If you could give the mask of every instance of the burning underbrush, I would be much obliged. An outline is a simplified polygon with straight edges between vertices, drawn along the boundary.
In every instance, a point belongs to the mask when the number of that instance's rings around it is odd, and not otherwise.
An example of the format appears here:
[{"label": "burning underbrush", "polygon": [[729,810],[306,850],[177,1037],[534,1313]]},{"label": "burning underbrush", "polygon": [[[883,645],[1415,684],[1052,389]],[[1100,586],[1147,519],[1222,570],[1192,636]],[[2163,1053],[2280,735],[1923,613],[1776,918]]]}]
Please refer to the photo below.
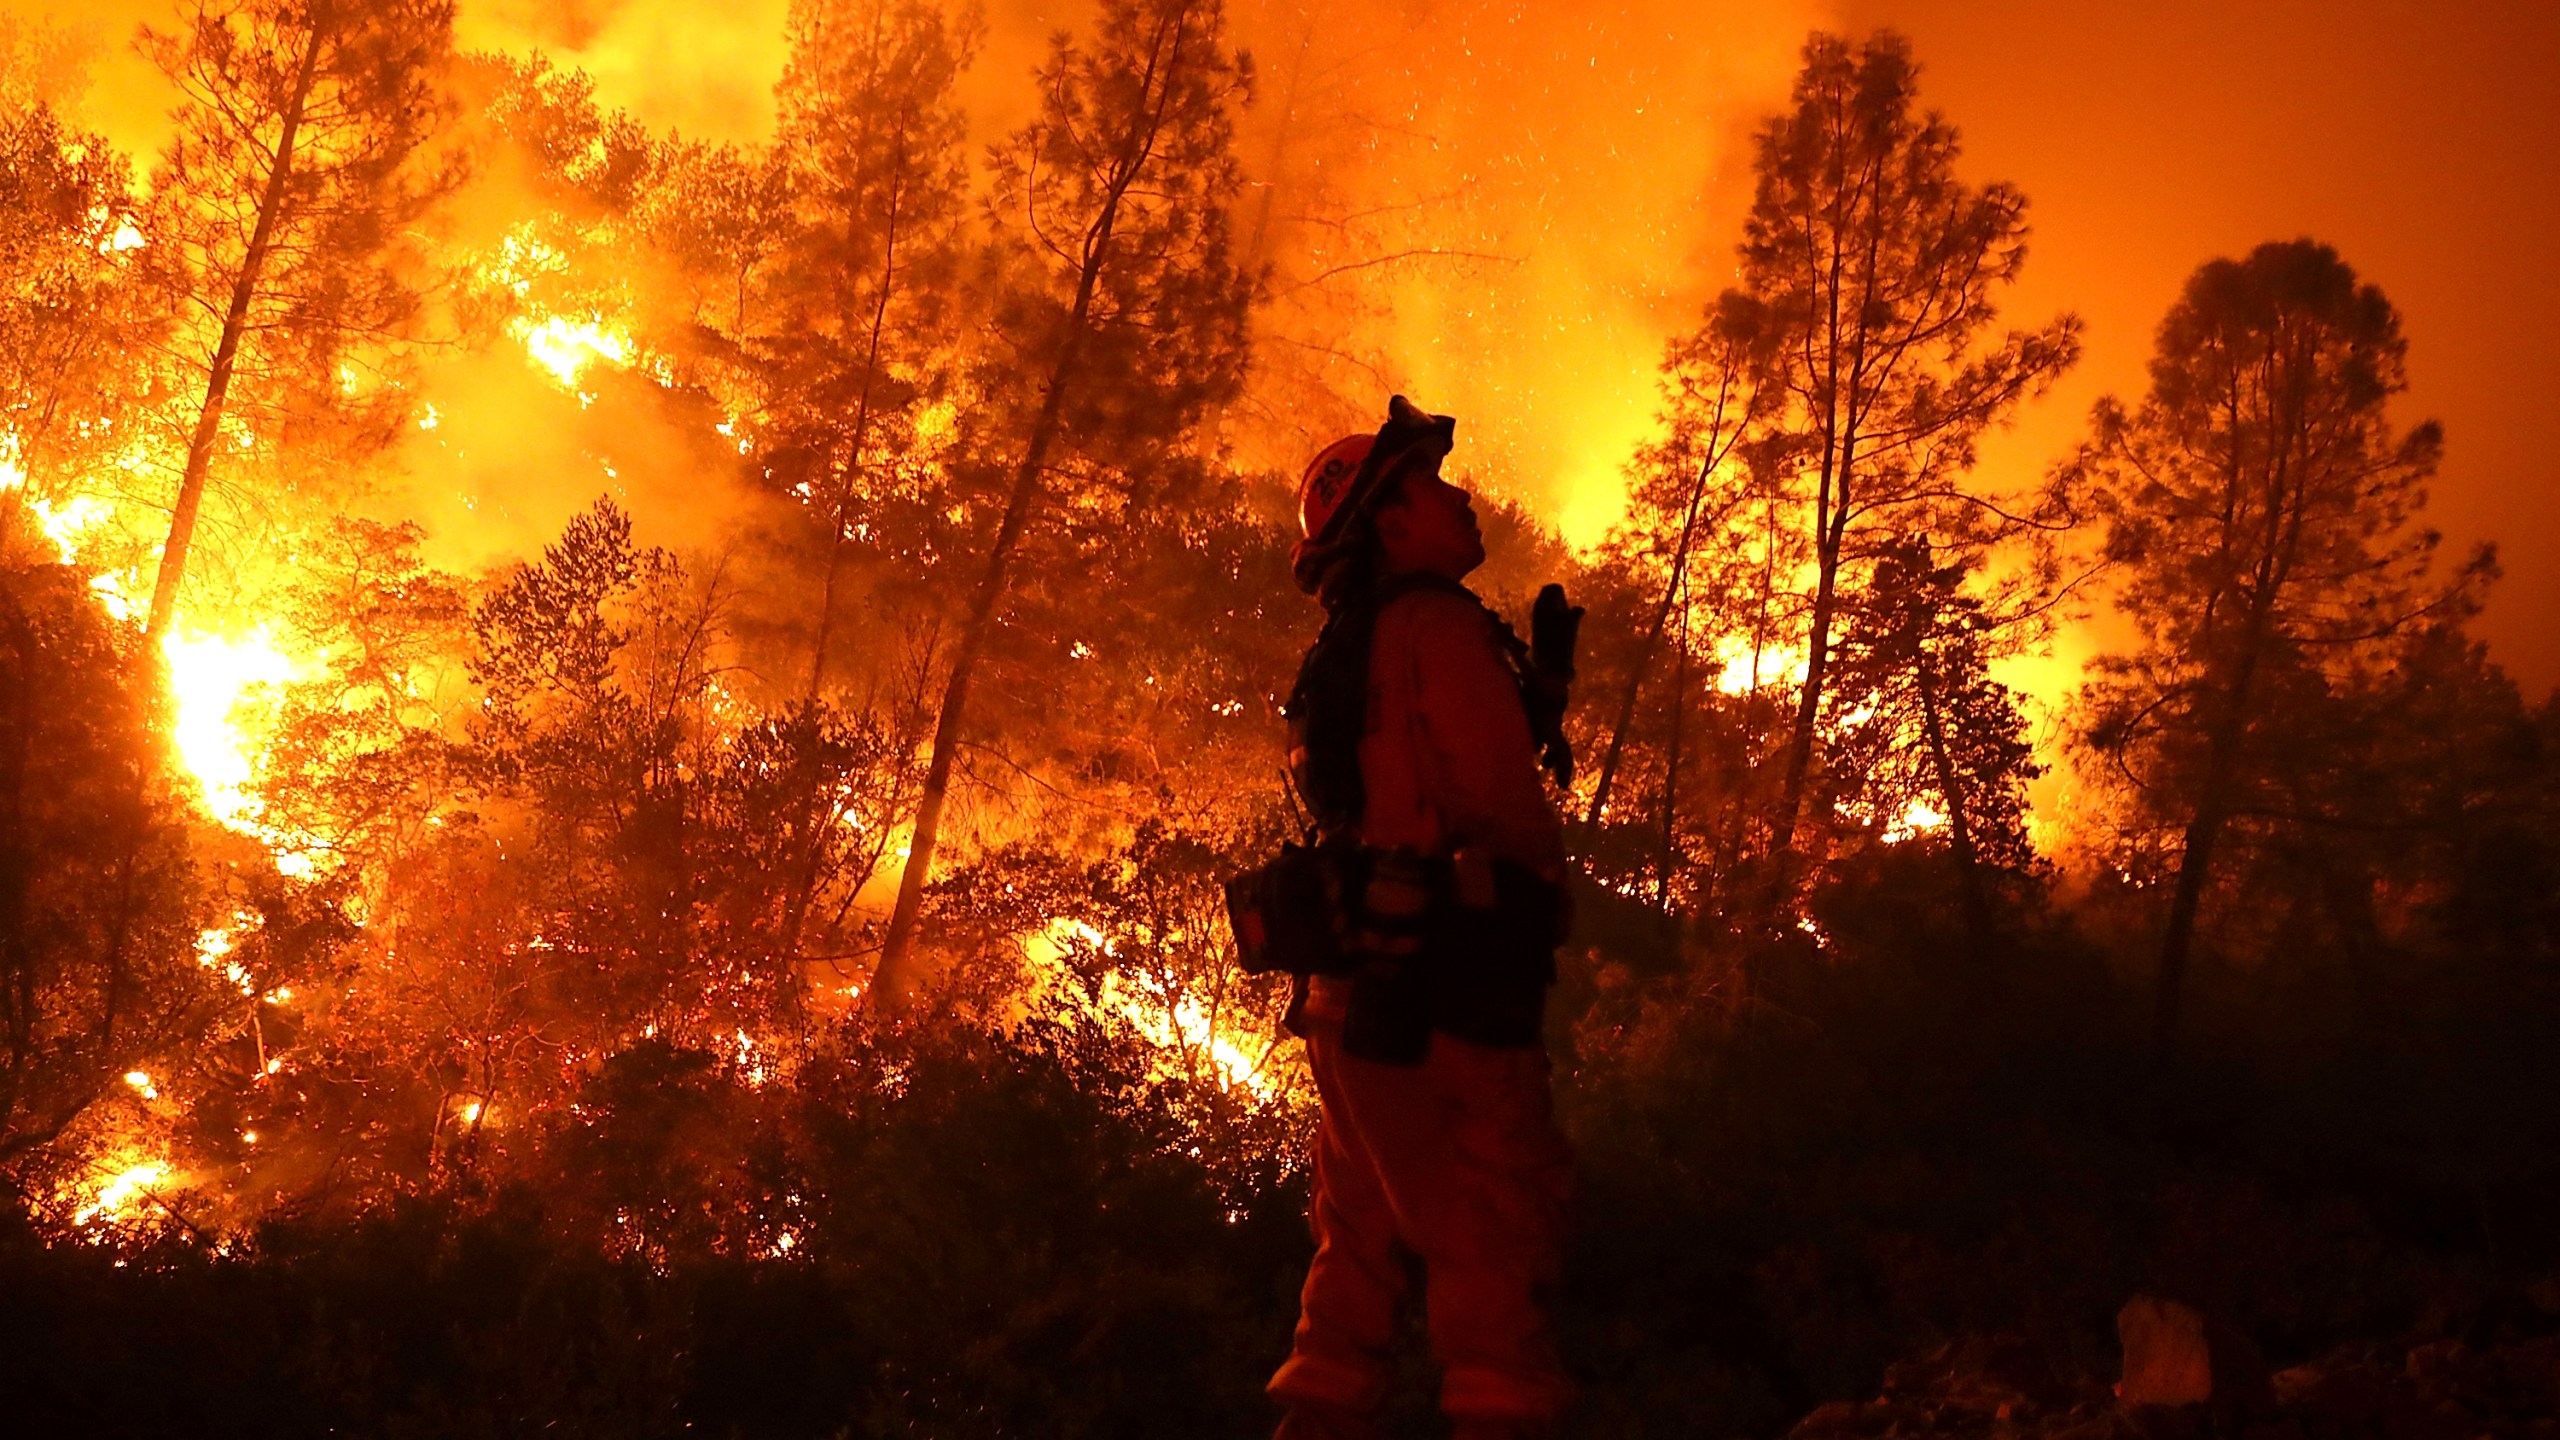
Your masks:
[{"label": "burning underbrush", "polygon": [[[639,548],[609,504],[576,522],[543,559],[472,587],[417,562],[414,533],[349,521],[314,539],[277,622],[244,641],[172,640],[163,671],[126,657],[69,564],[20,570],[12,596],[87,648],[53,651],[48,684],[82,683],[111,698],[139,755],[51,753],[65,808],[114,799],[177,848],[157,893],[111,868],[107,886],[42,899],[137,951],[156,946],[155,997],[172,1024],[203,1027],[192,1045],[143,1044],[109,994],[97,1030],[56,1040],[133,1059],[120,1084],[69,1111],[27,1196],[43,1226],[120,1246],[165,1235],[220,1249],[270,1215],[352,1210],[458,1183],[495,1188],[646,1096],[640,1070],[694,1096],[677,1110],[802,1103],[813,1070],[843,1069],[863,997],[863,942],[915,783],[911,762],[877,717],[808,704],[760,714],[735,700],[719,671],[710,596],[670,553]],[[1234,971],[1215,884],[1231,855],[1150,824],[1114,857],[1074,865],[1035,845],[1005,847],[937,888],[936,931],[952,936],[946,1022],[991,1037],[1037,1034],[1121,1071],[1105,1089],[1180,1119],[1157,1143],[1245,1186],[1293,1165],[1310,1097],[1280,1052],[1275,989]],[[685,1212],[705,1253],[781,1255],[798,1243],[785,1179],[720,1220]],[[654,1176],[725,1173],[737,1155],[671,1143]],[[648,1253],[668,1245],[645,1214],[623,1206],[598,1233]],[[66,1021],[81,1018],[76,996],[50,995]]]}]

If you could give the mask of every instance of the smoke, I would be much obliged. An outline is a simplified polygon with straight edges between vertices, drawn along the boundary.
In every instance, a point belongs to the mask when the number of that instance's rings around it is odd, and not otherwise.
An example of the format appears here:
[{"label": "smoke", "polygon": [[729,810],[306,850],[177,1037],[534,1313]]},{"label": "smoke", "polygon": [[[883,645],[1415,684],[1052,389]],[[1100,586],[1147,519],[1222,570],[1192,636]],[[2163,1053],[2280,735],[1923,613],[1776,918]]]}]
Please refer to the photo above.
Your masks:
[{"label": "smoke", "polygon": [[771,93],[784,61],[783,35],[790,0],[730,0],[718,5],[672,3],[668,0],[460,0],[456,37],[461,48],[515,54],[546,53],[564,67],[584,69],[596,80],[600,99],[628,112],[655,131],[672,131],[696,139],[754,141],[768,137],[772,121]]},{"label": "smoke", "polygon": [[171,133],[167,113],[175,98],[164,77],[135,51],[130,41],[144,23],[164,30],[176,27],[181,13],[172,0],[0,0],[0,14],[29,34],[47,34],[58,43],[37,47],[43,61],[63,68],[46,78],[46,99],[76,101],[67,108],[134,160],[137,175],[148,173],[151,159]]},{"label": "smoke", "polygon": [[[1245,156],[1279,221],[1263,241],[1275,274],[1275,365],[1320,344],[1377,359],[1372,391],[1392,384],[1461,421],[1457,465],[1510,496],[1541,505],[1577,543],[1595,539],[1623,510],[1625,462],[1652,422],[1655,368],[1665,339],[1693,323],[1700,302],[1730,280],[1730,249],[1749,196],[1749,130],[1787,91],[1798,47],[1817,16],[1812,4],[1638,3],[1599,10],[1473,0],[1426,0],[1379,8],[1243,0],[1237,28],[1262,65],[1262,101],[1249,121]],[[1328,305],[1297,305],[1302,296],[1346,279],[1354,288]],[[1348,321],[1336,332],[1288,333],[1312,318]],[[1375,393],[1357,428],[1373,425],[1386,397]]]},{"label": "smoke", "polygon": [[[1231,35],[1258,65],[1258,101],[1239,121],[1238,148],[1252,183],[1236,221],[1239,245],[1271,278],[1255,399],[1227,418],[1226,435],[1242,462],[1292,475],[1307,452],[1345,430],[1372,426],[1391,389],[1462,419],[1457,467],[1495,491],[1539,507],[1575,541],[1594,540],[1622,510],[1625,461],[1650,424],[1659,349],[1729,277],[1729,251],[1749,189],[1749,127],[1783,97],[1804,32],[1821,18],[1814,1],[1646,0],[1597,12],[1503,0],[1411,0],[1383,5],[1231,0]],[[436,361],[423,393],[448,418],[399,457],[412,473],[383,503],[413,509],[445,564],[478,561],[523,548],[602,491],[623,491],[642,527],[701,534],[704,506],[734,489],[696,483],[673,467],[699,458],[698,437],[629,439],[606,456],[518,355]],[[663,0],[462,0],[461,47],[549,58],[594,77],[599,101],[662,133],[750,143],[769,137],[789,0],[744,0],[708,7]],[[175,24],[174,0],[5,0],[9,12],[82,28],[92,39],[86,118],[147,165],[167,131],[168,87],[126,44],[138,23]],[[987,0],[985,42],[962,94],[978,141],[993,144],[1029,117],[1037,98],[1029,79],[1054,34],[1084,28],[1090,0]],[[463,204],[476,215],[507,214],[513,177],[487,175]]]},{"label": "smoke", "polygon": [[[1748,194],[1749,127],[1784,95],[1804,33],[1821,18],[1813,1],[1648,0],[1599,12],[1489,0],[1413,0],[1387,5],[1232,0],[1231,32],[1259,69],[1258,102],[1239,122],[1239,149],[1253,184],[1237,223],[1240,244],[1273,275],[1259,403],[1230,433],[1243,460],[1288,472],[1336,432],[1373,425],[1391,388],[1462,419],[1460,465],[1497,490],[1544,508],[1575,541],[1593,540],[1623,508],[1623,464],[1650,424],[1659,349],[1729,277],[1728,253]],[[595,76],[601,101],[702,139],[756,141],[771,132],[770,88],[783,69],[785,0],[703,8],[660,0],[488,0],[464,6],[463,42],[520,54],[540,49]],[[985,43],[962,94],[978,140],[993,144],[1029,117],[1037,98],[1028,80],[1054,33],[1081,31],[1092,7],[1083,0],[990,0]]]}]

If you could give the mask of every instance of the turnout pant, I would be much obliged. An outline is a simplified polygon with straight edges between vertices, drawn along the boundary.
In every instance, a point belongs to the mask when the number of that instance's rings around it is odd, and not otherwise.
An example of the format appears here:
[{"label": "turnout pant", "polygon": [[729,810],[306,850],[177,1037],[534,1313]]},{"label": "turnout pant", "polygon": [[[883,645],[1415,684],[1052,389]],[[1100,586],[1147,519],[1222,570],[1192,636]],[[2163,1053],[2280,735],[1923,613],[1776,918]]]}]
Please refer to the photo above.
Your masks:
[{"label": "turnout pant", "polygon": [[1310,1215],[1317,1245],[1290,1357],[1268,1384],[1274,1398],[1367,1412],[1378,1407],[1387,1385],[1395,1306],[1406,1283],[1400,1249],[1422,1260],[1428,1330],[1442,1374],[1441,1409],[1451,1416],[1544,1420],[1560,1414],[1573,1395],[1555,1350],[1549,1307],[1560,1265],[1571,1180],[1571,1152],[1552,1119],[1548,1059],[1542,1048],[1493,1049],[1434,1034],[1423,1064],[1403,1067],[1363,1061],[1342,1053],[1339,1022],[1312,1024],[1306,1044],[1322,1107]]}]

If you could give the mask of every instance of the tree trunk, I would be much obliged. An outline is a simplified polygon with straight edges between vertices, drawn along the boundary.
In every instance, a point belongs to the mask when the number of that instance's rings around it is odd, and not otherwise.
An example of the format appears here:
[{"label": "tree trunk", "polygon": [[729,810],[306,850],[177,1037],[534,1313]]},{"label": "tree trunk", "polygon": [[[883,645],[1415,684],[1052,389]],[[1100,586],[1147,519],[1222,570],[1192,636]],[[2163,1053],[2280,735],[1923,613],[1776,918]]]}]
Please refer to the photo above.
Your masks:
[{"label": "tree trunk", "polygon": [[316,63],[323,41],[323,15],[315,10],[290,99],[282,112],[279,138],[238,276],[234,283],[194,430],[155,585],[144,638],[155,645],[169,630],[182,581],[239,348],[293,170],[295,142],[316,74]]},{"label": "tree trunk", "polygon": [[848,459],[837,479],[834,512],[834,525],[822,587],[822,601],[805,698],[812,706],[819,699],[831,638],[851,501],[864,469],[864,449],[868,440],[886,314],[895,277],[895,259],[898,241],[897,206],[894,197],[889,212],[880,282],[869,329],[862,388],[860,392]]},{"label": "tree trunk", "polygon": [[1960,898],[1983,970],[1989,971],[1998,947],[1997,928],[1980,866],[1961,776],[1954,766],[1943,717],[1937,703],[1934,680],[1923,637],[1915,642],[1915,681],[1922,704],[1925,737],[1947,809],[1950,835],[1958,865]]},{"label": "tree trunk", "polygon": [[2154,1049],[2157,1059],[2165,1065],[2172,1056],[2180,1019],[2183,982],[2191,951],[2194,926],[2212,855],[2224,819],[2219,807],[2200,808],[2184,833],[2181,865],[2164,934],[2155,995]]},{"label": "tree trunk", "polygon": [[939,828],[971,684],[996,606],[1005,591],[1010,562],[1033,504],[1048,450],[1054,441],[1068,364],[1076,347],[1071,336],[1064,360],[1052,375],[1023,460],[1013,478],[1006,509],[966,617],[938,716],[914,828],[889,928],[871,987],[871,997],[892,1016],[906,1014],[916,997],[910,953],[923,890],[938,841]]},{"label": "tree trunk", "polygon": [[1701,468],[1689,499],[1666,585],[1634,662],[1596,777],[1594,790],[1585,821],[1596,826],[1603,815],[1623,753],[1623,743],[1632,719],[1643,680],[1662,638],[1674,601],[1684,591],[1686,564],[1709,480],[1719,457],[1712,455]]},{"label": "tree trunk", "polygon": [[36,1033],[36,962],[24,912],[35,866],[24,821],[25,779],[38,691],[38,644],[15,593],[0,589],[0,642],[9,658],[3,672],[14,677],[0,703],[11,714],[0,734],[0,1044],[6,1044],[5,1062],[0,1062],[0,1142],[13,1132],[19,1091],[33,1058]]},{"label": "tree trunk", "polygon": [[2172,1059],[2181,1017],[2183,982],[2190,958],[2195,927],[2214,852],[2230,808],[2229,790],[2245,730],[2248,701],[2264,627],[2265,602],[2263,598],[2253,613],[2247,639],[2222,716],[2209,737],[2205,779],[2198,806],[2185,831],[2179,873],[2163,935],[2155,1001],[2154,1045],[2157,1060],[2164,1068]]},{"label": "tree trunk", "polygon": [[1147,108],[1112,170],[1082,255],[1076,291],[1060,348],[1009,491],[1007,505],[965,620],[938,716],[914,828],[890,923],[865,1005],[881,1003],[892,1018],[909,1014],[919,989],[911,952],[925,885],[929,877],[956,752],[965,723],[968,694],[993,618],[1006,588],[1010,563],[1038,494],[1050,450],[1056,439],[1066,392],[1088,333],[1093,300],[1108,259],[1122,201],[1144,170],[1161,133],[1173,86],[1161,77],[1161,68],[1179,58],[1188,9],[1173,21],[1170,35],[1159,29],[1141,83],[1140,102]]},{"label": "tree trunk", "polygon": [[994,613],[1006,587],[1010,563],[1033,505],[1058,428],[1066,390],[1078,358],[1121,199],[1128,179],[1108,195],[1085,256],[1065,340],[1052,370],[1021,461],[1012,477],[1007,505],[965,620],[938,716],[914,828],[888,930],[870,990],[870,1001],[884,1004],[891,1016],[906,1014],[916,996],[911,950],[924,887],[938,842],[940,822],[965,717],[968,694]]},{"label": "tree trunk", "polygon": [[1772,925],[1794,888],[1794,847],[1809,778],[1828,667],[1831,627],[1837,611],[1838,541],[1828,533],[1819,540],[1817,590],[1808,628],[1806,670],[1790,735],[1778,811],[1773,824],[1771,867],[1762,920]]},{"label": "tree trunk", "polygon": [[1674,658],[1671,699],[1670,733],[1668,737],[1656,895],[1656,903],[1665,920],[1667,937],[1676,942],[1677,924],[1670,884],[1678,853],[1677,838],[1677,813],[1683,754],[1686,690],[1689,678],[1691,634],[1685,592],[1681,592],[1681,630]]},{"label": "tree trunk", "polygon": [[1834,251],[1827,290],[1831,312],[1824,335],[1824,448],[1815,515],[1818,585],[1807,633],[1806,672],[1791,733],[1778,813],[1773,828],[1770,875],[1761,918],[1764,930],[1774,925],[1794,886],[1794,847],[1816,742],[1821,705],[1828,676],[1829,642],[1838,602],[1838,587],[1857,441],[1855,398],[1860,394],[1864,362],[1862,346],[1844,386],[1838,367],[1843,343],[1840,297],[1839,255]]}]

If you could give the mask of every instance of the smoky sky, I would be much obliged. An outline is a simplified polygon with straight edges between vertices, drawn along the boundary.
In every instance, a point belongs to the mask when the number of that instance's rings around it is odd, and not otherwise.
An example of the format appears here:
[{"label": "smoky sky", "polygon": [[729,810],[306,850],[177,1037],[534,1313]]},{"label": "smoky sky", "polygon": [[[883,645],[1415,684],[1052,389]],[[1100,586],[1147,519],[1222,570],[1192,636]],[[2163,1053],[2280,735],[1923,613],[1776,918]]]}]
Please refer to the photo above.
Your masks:
[{"label": "smoky sky", "polygon": [[[2549,0],[2483,0],[2458,6],[2362,0],[2167,0],[2141,6],[2001,0],[1655,0],[1610,6],[1430,0],[1355,5],[1233,0],[1230,24],[1258,67],[1258,100],[1238,131],[1267,258],[1285,281],[1329,268],[1306,215],[1350,205],[1380,217],[1356,241],[1406,258],[1359,272],[1347,304],[1279,317],[1300,347],[1337,340],[1381,362],[1350,389],[1399,387],[1462,419],[1463,461],[1487,486],[1549,508],[1572,539],[1594,539],[1618,513],[1626,455],[1647,430],[1659,349],[1732,274],[1731,249],[1749,193],[1750,128],[1783,98],[1806,30],[1901,28],[1923,63],[1922,96],[1963,131],[1967,178],[2015,182],[2030,198],[2032,254],[2006,309],[2022,325],[2070,308],[2087,319],[2088,358],[1984,451],[1987,482],[2017,484],[2069,452],[2097,394],[2138,395],[2153,328],[2194,266],[2267,240],[2309,235],[2331,243],[2404,310],[2414,383],[2402,415],[2443,419],[2450,443],[2432,514],[2453,544],[2498,540],[2507,573],[2480,627],[2496,655],[2538,692],[2560,677],[2560,493],[2543,424],[2560,372],[2560,7]],[[788,0],[463,0],[460,29],[466,47],[545,52],[594,73],[602,97],[657,129],[746,141],[766,134]],[[6,10],[94,27],[90,120],[130,149],[156,145],[168,94],[124,45],[135,23],[176,13],[152,0],[5,0]],[[1051,33],[1083,24],[1089,4],[987,0],[987,40],[962,96],[982,143],[1021,123],[1034,100],[1025,79]],[[1314,442],[1359,417],[1313,409],[1279,419]]]},{"label": "smoky sky", "polygon": [[1923,95],[1963,129],[1970,174],[2013,181],[2029,195],[2035,236],[2014,307],[2021,315],[2072,307],[2088,320],[2088,353],[2078,371],[1985,452],[1986,469],[2038,469],[2071,447],[2098,393],[2139,394],[2156,324],[2201,261],[2305,234],[2329,243],[2402,309],[2412,385],[2397,414],[2445,422],[2448,452],[2429,513],[2452,549],[2495,540],[2506,572],[2476,630],[2535,696],[2560,681],[2560,471],[2546,426],[2560,372],[2560,5],[2547,0],[2469,0],[2456,6],[2380,0],[2159,0],[2138,6],[1998,0],[1855,0],[1834,10],[1833,23],[1855,30],[1890,24],[1910,35],[1924,66]]}]

